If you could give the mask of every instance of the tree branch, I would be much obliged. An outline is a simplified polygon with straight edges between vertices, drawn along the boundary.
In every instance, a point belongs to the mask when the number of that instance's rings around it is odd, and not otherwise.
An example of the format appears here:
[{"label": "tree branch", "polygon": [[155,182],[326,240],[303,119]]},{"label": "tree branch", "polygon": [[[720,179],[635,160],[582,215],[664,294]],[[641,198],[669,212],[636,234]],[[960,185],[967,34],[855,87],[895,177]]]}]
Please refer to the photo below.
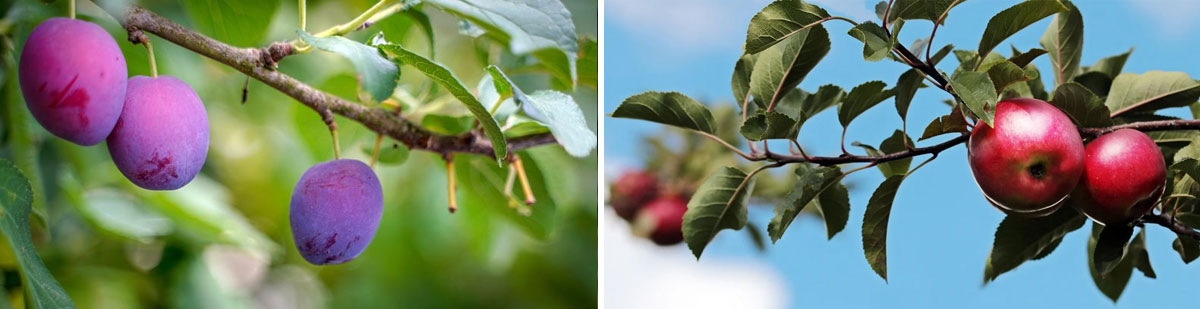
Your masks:
[{"label": "tree branch", "polygon": [[1109,127],[1101,128],[1082,128],[1079,130],[1082,135],[1094,137],[1118,130],[1123,129],[1133,129],[1141,131],[1157,131],[1172,130],[1195,129],[1200,129],[1200,119],[1193,119],[1191,120],[1169,120],[1157,121],[1137,122]]},{"label": "tree branch", "polygon": [[[132,6],[122,13],[113,14],[131,34],[141,31],[149,32],[199,54],[225,64],[282,92],[319,113],[332,112],[360,123],[369,129],[400,141],[412,149],[429,151],[445,155],[453,153],[471,153],[493,157],[492,145],[482,132],[476,130],[465,134],[451,136],[435,134],[420,127],[384,108],[370,107],[345,100],[314,88],[290,76],[275,70],[276,63],[293,52],[292,46],[285,42],[277,42],[263,48],[240,48],[231,46],[185,28],[180,25],[138,6]],[[550,133],[542,133],[508,140],[510,152],[557,142]]]},{"label": "tree branch", "polygon": [[1160,225],[1174,232],[1181,237],[1190,237],[1197,240],[1200,240],[1200,232],[1187,226],[1176,220],[1171,216],[1164,213],[1154,214],[1151,212],[1144,215],[1140,221]]}]

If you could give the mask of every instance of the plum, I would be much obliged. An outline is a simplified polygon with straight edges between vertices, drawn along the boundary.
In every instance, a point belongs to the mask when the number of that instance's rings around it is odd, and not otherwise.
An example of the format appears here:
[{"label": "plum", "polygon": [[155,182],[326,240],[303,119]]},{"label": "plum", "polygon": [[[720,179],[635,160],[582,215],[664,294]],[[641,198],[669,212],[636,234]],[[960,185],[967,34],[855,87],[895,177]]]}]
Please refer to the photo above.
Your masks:
[{"label": "plum", "polygon": [[142,188],[153,190],[175,190],[188,183],[198,174],[205,162],[209,144],[209,130],[205,108],[200,98],[186,83],[174,77],[164,75],[159,77],[136,76],[128,80],[127,96],[121,115],[107,141],[111,156],[118,169],[132,182]]},{"label": "plum", "polygon": [[19,64],[19,82],[28,108],[33,116],[46,130],[59,137],[83,146],[94,145],[105,139],[113,129],[121,113],[126,95],[127,73],[126,63],[120,49],[112,37],[98,25],[84,21],[65,18],[51,18],[41,23],[34,29],[23,47]]},{"label": "plum", "polygon": [[379,225],[383,206],[382,188],[378,178],[368,165],[356,160],[340,159],[315,165],[304,173],[295,187],[291,197],[289,217],[295,244],[303,258],[314,265],[339,264],[352,260],[362,253],[374,236]]}]

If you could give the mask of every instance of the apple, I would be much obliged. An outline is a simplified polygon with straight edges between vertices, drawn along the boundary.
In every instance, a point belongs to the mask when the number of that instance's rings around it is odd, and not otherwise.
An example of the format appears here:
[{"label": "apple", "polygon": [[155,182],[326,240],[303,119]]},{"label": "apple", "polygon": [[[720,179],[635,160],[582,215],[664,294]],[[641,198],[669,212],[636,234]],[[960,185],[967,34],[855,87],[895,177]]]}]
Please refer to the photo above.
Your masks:
[{"label": "apple", "polygon": [[1166,179],[1166,165],[1159,148],[1151,138],[1144,133],[1131,129],[1122,129],[1100,136],[1087,145],[1083,173],[1073,196],[1075,206],[1097,222],[1104,224],[1122,224],[1130,222],[1146,213],[1156,204],[1164,192]]},{"label": "apple", "polygon": [[1031,98],[1015,98],[999,102],[995,107],[993,126],[981,121],[976,124],[968,144],[968,159],[973,175],[985,198],[994,206],[1007,214],[1029,217],[1043,216],[1054,212],[1076,187],[1084,168],[1084,146],[1077,129],[1068,116],[1049,103]]},{"label": "apple", "polygon": [[645,171],[633,170],[629,170],[622,173],[616,181],[611,186],[610,205],[620,217],[626,220],[633,220],[637,213],[645,205],[655,199],[659,192],[657,179],[652,173]]},{"label": "apple", "polygon": [[664,246],[677,244],[683,241],[682,225],[684,215],[687,210],[687,199],[677,195],[663,195],[647,204],[638,212],[637,217],[633,225],[634,233],[638,235],[650,238],[654,243]]}]

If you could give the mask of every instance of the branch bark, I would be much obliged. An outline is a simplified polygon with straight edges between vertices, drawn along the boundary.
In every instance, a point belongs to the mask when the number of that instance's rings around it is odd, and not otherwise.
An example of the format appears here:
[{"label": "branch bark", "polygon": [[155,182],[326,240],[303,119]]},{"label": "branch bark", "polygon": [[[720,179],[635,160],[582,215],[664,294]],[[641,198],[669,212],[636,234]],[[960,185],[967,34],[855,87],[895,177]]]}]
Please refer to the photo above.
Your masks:
[{"label": "branch bark", "polygon": [[[400,141],[412,149],[428,151],[446,155],[453,153],[470,153],[494,157],[491,142],[477,129],[461,135],[441,135],[430,132],[384,108],[361,105],[321,91],[275,69],[277,61],[292,54],[293,47],[285,42],[277,42],[262,48],[238,48],[200,34],[138,6],[131,6],[124,11],[114,14],[133,37],[139,35],[141,31],[152,33],[175,44],[231,67],[276,89],[319,113],[335,113],[360,123],[369,129]],[[542,133],[508,140],[510,152],[557,142],[550,133]]]},{"label": "branch bark", "polygon": [[1190,237],[1197,240],[1200,240],[1200,232],[1197,231],[1181,223],[1165,213],[1153,214],[1152,212],[1145,215],[1140,220],[1144,222],[1160,225],[1174,232],[1181,237]]}]

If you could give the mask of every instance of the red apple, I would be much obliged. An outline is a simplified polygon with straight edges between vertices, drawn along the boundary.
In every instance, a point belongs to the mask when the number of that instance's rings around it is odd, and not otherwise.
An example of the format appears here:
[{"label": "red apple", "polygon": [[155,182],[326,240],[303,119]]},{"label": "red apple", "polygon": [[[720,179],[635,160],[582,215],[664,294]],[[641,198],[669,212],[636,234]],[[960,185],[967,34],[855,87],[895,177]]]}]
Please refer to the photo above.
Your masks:
[{"label": "red apple", "polygon": [[1086,156],[1083,173],[1074,194],[1073,200],[1076,206],[1095,221],[1104,224],[1122,224],[1127,223],[1143,215],[1155,205],[1165,190],[1166,165],[1159,148],[1151,138],[1144,133],[1131,129],[1122,129],[1100,136],[1086,146]]},{"label": "red apple", "polygon": [[625,172],[611,185],[610,205],[620,217],[626,220],[633,220],[638,211],[645,205],[655,199],[659,192],[657,179],[652,173],[645,171],[630,170]]},{"label": "red apple", "polygon": [[1016,98],[999,102],[995,107],[994,127],[981,121],[975,126],[968,144],[968,159],[973,175],[985,198],[996,207],[1007,214],[1031,217],[1043,216],[1054,212],[1074,189],[1083,171],[1084,146],[1076,127],[1067,115],[1048,103],[1040,100],[1028,98]]},{"label": "red apple", "polygon": [[643,236],[647,236],[656,244],[664,246],[677,244],[683,241],[682,225],[684,215],[687,210],[687,199],[676,195],[666,195],[655,199],[638,212],[636,220],[633,225],[634,233]]}]

